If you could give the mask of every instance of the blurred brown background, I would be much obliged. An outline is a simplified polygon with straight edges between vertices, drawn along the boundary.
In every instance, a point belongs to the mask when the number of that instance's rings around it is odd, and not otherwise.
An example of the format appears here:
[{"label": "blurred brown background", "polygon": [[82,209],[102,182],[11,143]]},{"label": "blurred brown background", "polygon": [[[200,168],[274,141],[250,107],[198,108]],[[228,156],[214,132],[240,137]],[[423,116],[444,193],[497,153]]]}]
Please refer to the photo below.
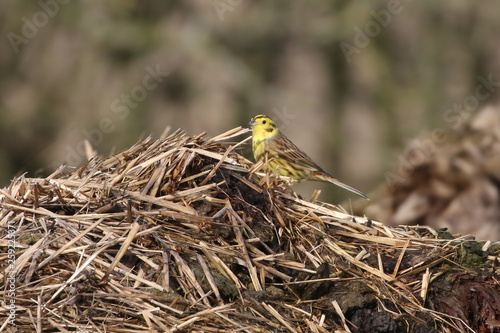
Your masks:
[{"label": "blurred brown background", "polygon": [[[101,155],[124,149],[148,134],[158,137],[167,126],[185,129],[190,135],[206,131],[212,136],[239,125],[246,125],[252,116],[263,113],[272,116],[291,139],[328,171],[341,180],[367,193],[386,180],[388,171],[394,170],[403,148],[410,139],[437,129],[445,131],[459,130],[461,121],[473,115],[483,106],[497,103],[500,83],[499,1],[358,1],[258,2],[238,0],[170,1],[88,1],[84,3],[66,0],[17,1],[7,0],[0,3],[0,186],[7,186],[11,178],[27,170],[30,175],[46,175],[58,165],[83,163],[82,142],[88,138]],[[322,200],[341,200],[350,195],[334,187],[315,183],[300,187],[308,197],[314,187],[323,189]]]}]

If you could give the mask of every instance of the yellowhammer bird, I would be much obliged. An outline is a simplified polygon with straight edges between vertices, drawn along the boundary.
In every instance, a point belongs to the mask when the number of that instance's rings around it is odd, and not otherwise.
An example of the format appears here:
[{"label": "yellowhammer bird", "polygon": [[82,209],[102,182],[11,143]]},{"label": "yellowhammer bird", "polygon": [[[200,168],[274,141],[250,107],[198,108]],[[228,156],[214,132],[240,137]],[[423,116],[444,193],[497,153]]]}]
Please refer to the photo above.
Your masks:
[{"label": "yellowhammer bird", "polygon": [[258,115],[251,119],[250,125],[252,130],[252,144],[255,161],[260,161],[267,162],[272,172],[278,175],[286,176],[294,180],[301,181],[308,180],[329,182],[348,190],[366,199],[369,199],[364,193],[339,181],[331,176],[323,170],[309,157],[284,135],[280,132],[274,122],[268,116],[262,115]]}]

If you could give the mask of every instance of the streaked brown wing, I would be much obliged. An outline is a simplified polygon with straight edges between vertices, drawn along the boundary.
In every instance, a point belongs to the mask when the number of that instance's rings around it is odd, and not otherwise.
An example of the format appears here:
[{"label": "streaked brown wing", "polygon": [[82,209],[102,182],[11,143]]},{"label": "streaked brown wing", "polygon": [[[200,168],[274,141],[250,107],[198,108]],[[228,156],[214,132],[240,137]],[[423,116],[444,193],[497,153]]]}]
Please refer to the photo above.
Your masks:
[{"label": "streaked brown wing", "polygon": [[317,171],[324,172],[316,163],[283,134],[279,133],[277,137],[273,141],[273,147],[277,154],[279,158],[286,159],[289,163],[293,163],[312,171]]}]

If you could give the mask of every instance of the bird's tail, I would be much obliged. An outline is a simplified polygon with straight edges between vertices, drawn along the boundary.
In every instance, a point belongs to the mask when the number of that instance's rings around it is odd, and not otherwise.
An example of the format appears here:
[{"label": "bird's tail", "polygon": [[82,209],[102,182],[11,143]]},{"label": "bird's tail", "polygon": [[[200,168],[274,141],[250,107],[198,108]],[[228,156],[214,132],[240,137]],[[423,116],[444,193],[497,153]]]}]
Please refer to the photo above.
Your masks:
[{"label": "bird's tail", "polygon": [[356,194],[362,197],[367,200],[370,200],[367,195],[360,191],[348,185],[343,183],[336,179],[326,174],[318,172],[316,172],[311,179],[312,180],[324,181],[332,183],[338,186]]}]

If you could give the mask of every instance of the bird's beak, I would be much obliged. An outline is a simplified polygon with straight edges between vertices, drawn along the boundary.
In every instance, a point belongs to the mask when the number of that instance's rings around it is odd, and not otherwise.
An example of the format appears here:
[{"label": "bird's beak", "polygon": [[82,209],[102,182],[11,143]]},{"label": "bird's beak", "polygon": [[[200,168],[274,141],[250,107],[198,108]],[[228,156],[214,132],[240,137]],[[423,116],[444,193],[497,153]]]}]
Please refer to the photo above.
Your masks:
[{"label": "bird's beak", "polygon": [[252,127],[256,125],[257,125],[257,124],[253,118],[252,118],[248,125],[251,127]]}]

